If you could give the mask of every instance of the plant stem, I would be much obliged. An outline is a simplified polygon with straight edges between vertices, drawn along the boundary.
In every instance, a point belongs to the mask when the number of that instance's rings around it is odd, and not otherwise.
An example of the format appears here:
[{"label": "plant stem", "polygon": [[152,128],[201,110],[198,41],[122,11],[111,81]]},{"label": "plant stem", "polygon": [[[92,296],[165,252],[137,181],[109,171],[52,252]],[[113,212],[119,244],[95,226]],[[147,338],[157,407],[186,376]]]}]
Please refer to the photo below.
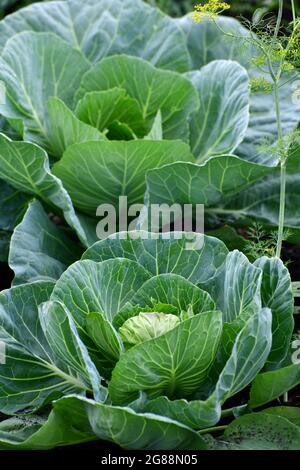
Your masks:
[{"label": "plant stem", "polygon": [[[278,234],[276,252],[276,256],[280,259],[281,254],[284,230],[285,215],[286,193],[286,158],[281,156],[280,186],[280,204],[279,213],[278,230]],[[280,106],[279,95],[279,83],[281,76],[281,68],[280,66],[276,81],[274,83],[274,95],[275,99],[276,119],[277,124],[278,138],[279,142],[281,142],[283,137],[281,122]],[[280,29],[283,13],[283,0],[279,0],[279,10],[278,15],[277,22],[274,34],[275,39],[277,39]],[[293,18],[295,27],[295,11],[294,4],[293,0],[292,0]],[[286,392],[283,396],[284,403],[288,403],[288,393]]]},{"label": "plant stem", "polygon": [[[285,212],[286,186],[286,159],[282,159],[281,162],[280,188],[280,206],[279,210],[278,231],[276,255],[279,259],[281,256],[282,245],[284,232]],[[278,81],[275,81],[274,86],[274,93],[276,116],[277,128],[278,138],[279,142],[282,141],[283,135],[281,124],[281,117],[279,99],[279,85]]]},{"label": "plant stem", "polygon": [[231,409],[222,410],[222,418],[226,417],[230,417],[234,415],[233,414],[234,409],[233,408],[229,408]]},{"label": "plant stem", "polygon": [[283,0],[279,0],[279,7],[276,26],[274,33],[274,39],[277,39],[280,29],[281,23],[282,23],[283,11]]},{"label": "plant stem", "polygon": [[285,210],[286,187],[286,163],[282,161],[281,165],[280,184],[280,208],[279,212],[278,233],[276,255],[279,259],[281,256],[282,244],[284,232]]},{"label": "plant stem", "polygon": [[208,433],[221,431],[226,429],[227,427],[227,425],[222,425],[224,426],[218,426],[204,429],[200,431],[199,430],[199,434],[204,434]]},{"label": "plant stem", "polygon": [[296,10],[294,0],[291,0],[292,10],[293,20],[294,26],[296,22]]}]

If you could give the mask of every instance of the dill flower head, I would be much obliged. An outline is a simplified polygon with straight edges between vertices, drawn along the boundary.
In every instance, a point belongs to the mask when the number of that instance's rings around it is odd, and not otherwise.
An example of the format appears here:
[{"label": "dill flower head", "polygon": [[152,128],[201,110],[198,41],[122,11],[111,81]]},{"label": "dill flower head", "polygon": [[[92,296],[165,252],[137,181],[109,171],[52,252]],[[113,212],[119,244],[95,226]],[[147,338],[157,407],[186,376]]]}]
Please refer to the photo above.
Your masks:
[{"label": "dill flower head", "polygon": [[263,77],[259,76],[250,80],[250,89],[252,93],[270,93],[272,90],[272,84],[267,80]]},{"label": "dill flower head", "polygon": [[198,23],[201,22],[204,17],[208,17],[212,19],[226,10],[230,9],[230,5],[229,4],[225,2],[221,2],[217,0],[208,0],[207,3],[203,4],[198,4],[194,6],[195,10],[192,16],[193,20]]}]

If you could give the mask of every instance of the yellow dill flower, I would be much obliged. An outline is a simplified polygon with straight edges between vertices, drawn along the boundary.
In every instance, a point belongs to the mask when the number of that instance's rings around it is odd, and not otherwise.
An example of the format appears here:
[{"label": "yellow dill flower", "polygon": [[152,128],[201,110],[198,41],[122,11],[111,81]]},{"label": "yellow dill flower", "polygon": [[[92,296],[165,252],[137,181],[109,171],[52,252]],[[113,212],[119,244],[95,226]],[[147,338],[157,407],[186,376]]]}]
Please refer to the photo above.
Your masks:
[{"label": "yellow dill flower", "polygon": [[281,68],[282,71],[291,71],[295,69],[294,65],[288,62],[286,62],[282,64],[280,68]]},{"label": "yellow dill flower", "polygon": [[266,56],[262,55],[259,55],[259,56],[252,58],[251,61],[254,65],[259,66],[257,67],[265,65],[267,60]]},{"label": "yellow dill flower", "polygon": [[208,0],[208,2],[204,4],[198,4],[194,6],[195,10],[192,16],[192,19],[196,22],[200,22],[205,17],[213,18],[222,13],[226,10],[230,9],[230,5],[229,4],[225,2],[221,2],[218,0]]},{"label": "yellow dill flower", "polygon": [[256,93],[270,93],[272,90],[272,86],[271,82],[270,82],[263,77],[261,76],[259,77],[257,77],[250,80],[250,88],[251,92]]},{"label": "yellow dill flower", "polygon": [[282,44],[279,44],[273,49],[272,54],[272,59],[275,60],[283,60],[285,59],[287,55],[287,51],[280,45]]}]

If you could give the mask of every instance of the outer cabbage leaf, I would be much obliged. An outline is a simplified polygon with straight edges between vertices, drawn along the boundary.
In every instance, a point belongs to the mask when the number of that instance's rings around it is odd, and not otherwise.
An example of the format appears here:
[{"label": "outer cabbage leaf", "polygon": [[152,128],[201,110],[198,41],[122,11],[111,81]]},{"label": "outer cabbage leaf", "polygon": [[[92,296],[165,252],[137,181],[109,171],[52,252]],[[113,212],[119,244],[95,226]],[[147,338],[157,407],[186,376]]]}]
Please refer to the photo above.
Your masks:
[{"label": "outer cabbage leaf", "polygon": [[47,418],[36,415],[13,417],[3,421],[0,424],[0,449],[9,450],[44,450],[51,449],[58,446],[63,446],[87,442],[97,439],[91,428],[86,411],[86,404],[81,397],[75,395],[61,398],[53,403],[53,409]]},{"label": "outer cabbage leaf", "polygon": [[[208,19],[204,19],[200,23],[196,23],[189,14],[181,18],[175,19],[175,21],[185,33],[189,52],[191,57],[193,70],[197,70],[215,60],[238,60],[244,67],[249,67],[250,58],[252,58],[251,48],[243,39],[239,41],[224,35],[213,22]],[[234,34],[246,39],[249,35],[248,30],[241,25],[240,22],[232,18],[222,16],[215,19],[217,23],[225,32]]]},{"label": "outer cabbage leaf", "polygon": [[278,369],[281,367],[288,354],[294,328],[294,321],[293,317],[294,309],[294,300],[290,275],[288,270],[280,259],[263,257],[253,264],[263,270],[261,289],[262,303],[264,307],[269,307],[272,311],[272,349],[266,365],[266,370]]},{"label": "outer cabbage leaf", "polygon": [[244,138],[248,127],[249,117],[249,87],[247,71],[236,62],[230,61],[213,61],[197,72],[192,72],[187,75],[197,89],[200,101],[200,107],[198,111],[193,114],[190,124],[191,136],[190,135],[191,147],[193,152],[199,162],[204,162],[211,156],[229,154],[233,153]]},{"label": "outer cabbage leaf", "polygon": [[273,401],[295,387],[300,383],[300,363],[287,366],[280,369],[266,372],[258,375],[253,382],[250,395],[250,401],[249,403],[251,407],[257,407]]},{"label": "outer cabbage leaf", "polygon": [[66,220],[69,224],[77,233],[84,246],[88,246],[88,242],[86,234],[75,212],[70,198],[59,179],[52,174],[49,167],[49,161],[46,152],[41,148],[33,144],[26,142],[12,142],[0,134],[0,176],[17,190],[39,197],[47,203],[62,210]]},{"label": "outer cabbage leaf", "polygon": [[135,413],[131,408],[103,405],[89,400],[87,403],[88,414],[92,428],[98,438],[108,440],[114,442],[122,447],[127,449],[172,450],[172,449],[181,450],[187,449],[192,450],[206,449],[206,444],[203,438],[193,430],[169,418],[146,413],[141,414]]},{"label": "outer cabbage leaf", "polygon": [[80,84],[83,75],[90,67],[89,63],[80,52],[74,49],[59,38],[52,34],[42,33],[25,32],[12,37],[7,43],[1,55],[0,79],[6,84],[6,101],[0,105],[0,113],[7,118],[22,121],[24,138],[47,148],[51,147],[47,133],[47,123],[48,117],[47,104],[49,97],[56,97],[61,99],[71,108],[74,104],[74,96]]},{"label": "outer cabbage leaf", "polygon": [[262,412],[240,417],[228,426],[223,436],[215,444],[215,449],[244,450],[300,450],[300,431],[299,427],[293,424],[283,417],[269,414]]},{"label": "outer cabbage leaf", "polygon": [[13,230],[20,217],[25,210],[27,205],[28,199],[27,195],[17,190],[2,180],[0,180],[0,230],[9,231]]},{"label": "outer cabbage leaf", "polygon": [[157,9],[151,7],[140,0],[87,0],[83,3],[79,0],[69,0],[40,3],[30,6],[5,18],[0,24],[0,46],[4,47],[7,40],[14,35],[23,31],[50,32],[55,34],[66,41],[73,47],[81,51],[93,62],[97,62],[106,56],[121,53],[125,53],[135,56],[141,57],[159,67],[184,72],[188,70],[190,61],[184,35],[174,21]]},{"label": "outer cabbage leaf", "polygon": [[228,251],[224,244],[216,238],[193,234],[191,239],[188,234],[181,232],[176,232],[164,234],[158,234],[139,231],[134,232],[123,232],[111,236],[106,239],[96,243],[84,253],[83,259],[88,259],[96,261],[101,261],[121,257],[130,259],[137,262],[141,265],[153,276],[168,273],[177,274],[185,278],[196,285],[200,285],[206,283],[215,276],[216,272],[224,262],[227,255]]},{"label": "outer cabbage leaf", "polygon": [[101,386],[101,378],[85,347],[80,339],[73,319],[70,313],[62,303],[48,301],[42,304],[39,309],[39,318],[43,331],[51,350],[56,358],[64,364],[70,374],[79,379],[82,383],[82,388],[91,386],[94,398],[98,401],[102,401],[106,399],[107,393],[106,389]]},{"label": "outer cabbage leaf", "polygon": [[[231,323],[240,317],[245,313],[254,312],[261,308],[261,288],[262,274],[261,270],[252,265],[248,260],[245,255],[237,251],[233,251],[228,254],[224,264],[218,272],[214,280],[208,287],[213,297],[216,301],[217,307],[222,311],[225,323]],[[271,297],[273,291],[270,294]]]},{"label": "outer cabbage leaf", "polygon": [[[178,162],[170,165],[166,165],[158,170],[154,169],[148,171],[146,176],[147,190],[146,204],[150,207],[151,204],[167,204],[171,206],[174,203],[182,205],[187,204],[205,204],[205,214],[214,217],[229,217],[231,212],[226,205],[226,201],[234,199],[233,195],[240,194],[244,188],[251,187],[250,193],[255,182],[261,180],[264,176],[276,171],[275,169],[270,167],[251,163],[231,155],[224,155],[222,156],[212,157],[205,163],[201,165],[195,164]],[[160,228],[154,227],[153,230]]]},{"label": "outer cabbage leaf", "polygon": [[[219,206],[218,211],[221,216],[226,217],[230,216],[232,222],[240,225],[249,225],[253,219],[270,229],[278,226],[279,205],[280,185],[280,179],[278,171],[274,173],[274,168],[271,174],[251,187],[242,191],[233,197],[225,198]],[[288,241],[299,243],[300,237],[300,221],[298,213],[298,209],[300,201],[299,194],[299,174],[287,174],[286,204],[285,221],[285,227],[291,230],[291,235]]]},{"label": "outer cabbage leaf", "polygon": [[78,259],[82,253],[81,248],[66,235],[63,230],[50,221],[41,204],[36,199],[30,203],[22,221],[15,229],[11,239],[9,258],[9,265],[15,274],[14,285],[41,280],[56,281],[67,268],[67,267]]},{"label": "outer cabbage leaf", "polygon": [[180,160],[189,162],[194,160],[187,145],[179,141],[156,141],[137,140],[128,142],[107,141],[89,142],[74,145],[68,148],[61,160],[54,165],[53,173],[61,179],[75,206],[85,213],[95,216],[98,206],[102,204],[112,204],[118,207],[120,196],[127,196],[128,206],[137,203],[142,204],[145,187],[145,174],[147,170],[160,167],[165,164]]},{"label": "outer cabbage leaf", "polygon": [[[5,345],[5,363],[0,365],[0,396],[1,412],[8,414],[13,414],[19,411],[33,411],[68,393],[84,393],[92,390],[92,380],[90,376],[96,373],[86,364],[81,364],[79,368],[73,363],[72,367],[64,362],[52,349],[45,336],[45,331],[39,320],[38,306],[49,299],[50,294],[53,288],[53,284],[48,282],[40,282],[15,287],[0,294],[0,339]],[[62,355],[66,353],[71,345],[75,344],[80,351],[86,354],[85,349],[78,336],[77,332],[73,329],[67,332],[65,328],[71,328],[64,322],[64,334],[60,331],[53,336],[54,332],[47,331],[48,337],[54,343],[57,339],[63,346]],[[99,400],[101,395],[99,379],[99,394],[97,393]],[[59,323],[56,323],[55,328],[59,328]],[[101,398],[105,398],[104,391]],[[76,358],[72,359],[76,364]]]},{"label": "outer cabbage leaf", "polygon": [[[274,165],[278,164],[278,152],[272,150],[272,145],[278,141],[278,134],[275,108],[272,94],[267,94],[259,93],[257,94],[252,94],[250,102],[250,121],[248,130],[244,140],[237,150],[237,154],[248,160],[268,165]],[[293,72],[283,76],[281,85],[279,91],[279,99],[281,115],[281,121],[284,135],[286,135],[297,127],[300,120],[299,116],[300,112],[300,100],[297,96],[297,90],[299,87],[299,80],[298,75]],[[271,149],[267,152],[263,149],[267,146]]]}]

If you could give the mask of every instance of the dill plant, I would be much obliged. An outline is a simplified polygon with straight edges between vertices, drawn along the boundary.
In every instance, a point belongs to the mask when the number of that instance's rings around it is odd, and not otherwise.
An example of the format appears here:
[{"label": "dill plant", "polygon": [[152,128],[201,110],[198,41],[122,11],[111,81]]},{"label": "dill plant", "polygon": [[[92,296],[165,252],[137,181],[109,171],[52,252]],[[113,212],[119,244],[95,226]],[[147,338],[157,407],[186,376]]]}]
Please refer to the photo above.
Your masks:
[{"label": "dill plant", "polygon": [[[257,22],[246,22],[250,33],[246,38],[223,30],[215,18],[230,8],[228,3],[215,0],[209,0],[204,4],[196,5],[192,17],[195,22],[199,22],[208,17],[225,36],[247,43],[255,48],[257,52],[256,56],[252,58],[252,63],[262,74],[250,80],[251,90],[256,92],[273,93],[277,130],[277,144],[268,144],[268,151],[276,155],[280,169],[280,192],[278,226],[275,255],[281,258],[282,244],[285,237],[284,227],[286,198],[286,187],[287,165],[290,149],[300,141],[298,129],[284,136],[281,116],[280,99],[280,88],[291,81],[295,81],[295,74],[299,68],[300,46],[300,20],[297,16],[295,0],[291,0],[290,5],[292,13],[292,20],[288,28],[283,28],[283,21],[284,5],[283,0],[278,0],[278,12],[276,18],[263,17]],[[286,81],[284,77],[285,73],[289,75]]]}]

